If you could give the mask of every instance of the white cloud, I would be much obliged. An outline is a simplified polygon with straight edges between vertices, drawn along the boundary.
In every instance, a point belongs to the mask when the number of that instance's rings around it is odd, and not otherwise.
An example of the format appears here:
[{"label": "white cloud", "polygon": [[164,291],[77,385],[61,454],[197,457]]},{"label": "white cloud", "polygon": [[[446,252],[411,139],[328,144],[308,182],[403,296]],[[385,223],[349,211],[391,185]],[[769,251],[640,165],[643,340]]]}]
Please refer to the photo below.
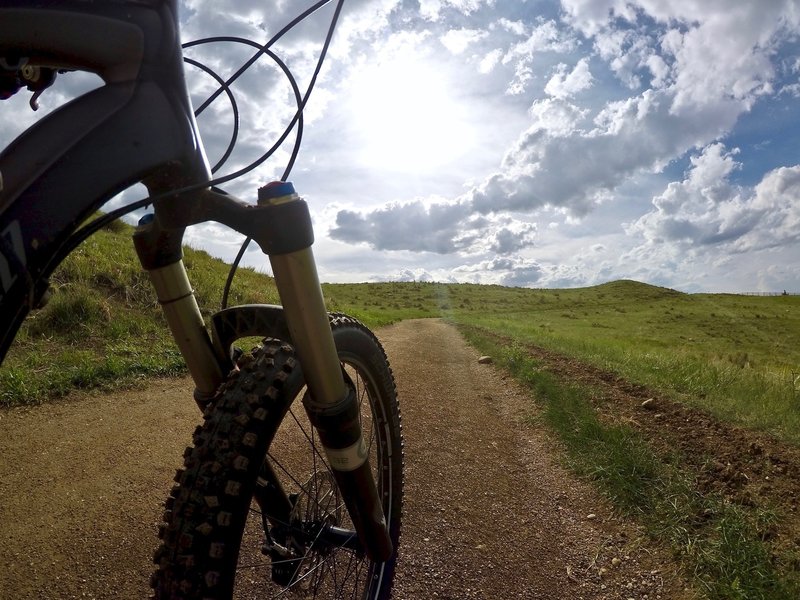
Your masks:
[{"label": "white cloud", "polygon": [[441,13],[448,8],[453,9],[464,15],[468,16],[484,7],[490,8],[495,5],[495,0],[418,0],[420,7],[420,13],[423,18],[432,21],[438,21],[441,17]]},{"label": "white cloud", "polygon": [[722,144],[717,143],[706,147],[700,155],[691,158],[692,167],[684,181],[670,183],[662,194],[653,198],[653,210],[641,217],[627,229],[629,234],[642,236],[649,247],[673,246],[679,253],[691,250],[695,255],[717,256],[722,252],[732,253],[755,252],[795,243],[800,239],[800,165],[775,169],[767,173],[757,185],[751,188],[730,184],[730,175],[741,166],[734,160],[736,150],[728,152]]},{"label": "white cloud", "polygon": [[[730,2],[726,0],[710,0],[703,2],[692,0],[561,0],[566,17],[572,26],[594,39],[599,51],[622,80],[635,87],[639,84],[638,70],[647,67],[660,85],[665,81],[668,64],[674,70],[675,110],[697,104],[714,103],[728,97],[750,102],[760,95],[771,92],[771,82],[775,75],[772,59],[777,42],[787,30],[796,30],[800,21],[800,14],[793,0],[778,0],[767,2]],[[660,40],[636,30],[618,27],[616,19],[622,19],[631,24],[640,24],[642,15],[652,18],[660,31]]]},{"label": "white cloud", "polygon": [[525,39],[512,45],[502,59],[502,63],[513,65],[515,73],[514,77],[507,87],[507,93],[514,95],[524,93],[533,79],[533,66],[534,60],[539,53],[565,53],[574,50],[578,43],[576,38],[562,28],[553,20],[548,20],[537,24],[525,32]]},{"label": "white cloud", "polygon": [[[575,107],[556,100],[534,103],[531,112],[533,124],[517,141],[504,158],[502,169],[484,180],[455,202],[440,206],[437,210],[446,211],[452,227],[453,219],[457,219],[455,227],[461,226],[470,215],[502,214],[511,211],[533,212],[546,207],[561,208],[576,216],[585,216],[626,179],[638,173],[657,170],[692,146],[707,144],[731,127],[741,109],[735,102],[711,110],[700,106],[696,113],[678,118],[670,113],[671,97],[668,93],[648,91],[639,97],[614,105],[590,130],[578,128],[576,123],[585,114]],[[415,222],[415,231],[435,215],[427,215],[418,207],[409,215],[411,205],[394,204],[363,215],[345,214],[338,226],[348,240],[385,244],[383,236],[376,234],[376,223],[400,223],[408,219]],[[396,248],[430,250],[442,252],[467,249],[466,237],[458,246],[442,243],[441,237],[434,234],[422,238],[412,235],[396,236],[386,231]],[[448,241],[453,241],[453,232],[436,226]]]},{"label": "white cloud", "polygon": [[452,271],[455,278],[460,281],[484,284],[494,284],[510,286],[530,286],[540,280],[544,273],[543,267],[536,261],[519,257],[504,257],[485,260],[476,263],[461,265],[453,268]]},{"label": "white cloud", "polygon": [[461,54],[471,45],[488,36],[488,32],[475,29],[454,29],[448,31],[439,38],[441,42],[451,53],[456,55]]},{"label": "white cloud", "polygon": [[469,214],[461,203],[413,201],[413,202],[392,204],[365,214],[349,210],[342,210],[338,212],[334,229],[330,233],[331,238],[352,243],[365,242],[375,248],[383,250],[410,250],[444,254],[466,249],[479,238],[475,233],[468,233],[466,225]]},{"label": "white cloud", "polygon": [[342,209],[336,211],[335,224],[329,233],[331,238],[351,243],[367,243],[371,248],[390,251],[407,250],[440,254],[481,254],[508,255],[534,245],[537,229],[536,224],[505,215],[487,216],[475,214],[469,205],[462,202],[449,202],[441,200],[420,200],[393,204],[371,211],[364,212]]},{"label": "white cloud", "polygon": [[679,118],[671,113],[672,97],[667,93],[648,90],[640,96],[611,106],[597,121],[597,128],[590,130],[572,130],[566,135],[535,125],[522,135],[508,153],[504,162],[506,168],[496,173],[474,188],[470,194],[475,209],[481,212],[512,210],[532,210],[547,205],[565,208],[577,215],[586,215],[609,192],[613,190],[629,177],[638,173],[656,170],[694,146],[707,144],[729,129],[743,108],[733,100],[713,107],[696,107],[694,111]]},{"label": "white cloud", "polygon": [[555,72],[544,88],[545,93],[556,98],[565,99],[573,96],[578,93],[591,87],[593,78],[589,70],[588,59],[585,57],[579,60],[572,71],[567,72],[567,65],[560,63],[556,68]]},{"label": "white cloud", "polygon": [[[543,131],[554,137],[565,137],[575,133],[579,130],[579,126],[589,111],[563,100],[549,98],[547,99],[534,101],[528,112],[532,119],[532,123],[528,132]],[[513,152],[507,156],[507,162],[511,161],[514,156]]]},{"label": "white cloud", "polygon": [[506,18],[501,18],[496,22],[496,26],[498,26],[518,36],[524,36],[527,30],[526,24],[522,21],[517,20],[513,21]]},{"label": "white cloud", "polygon": [[479,63],[478,71],[483,74],[487,74],[492,71],[499,62],[503,54],[503,50],[495,48],[483,57]]}]

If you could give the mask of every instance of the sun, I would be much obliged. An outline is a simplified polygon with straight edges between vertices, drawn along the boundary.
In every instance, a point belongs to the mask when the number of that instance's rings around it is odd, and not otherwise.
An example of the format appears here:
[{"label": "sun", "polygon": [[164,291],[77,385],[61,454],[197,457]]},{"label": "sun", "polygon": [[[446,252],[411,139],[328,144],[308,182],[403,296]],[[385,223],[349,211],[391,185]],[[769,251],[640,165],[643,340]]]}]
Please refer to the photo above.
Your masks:
[{"label": "sun", "polygon": [[465,101],[459,97],[457,89],[444,70],[435,68],[430,62],[410,57],[399,56],[389,60],[364,66],[353,78],[348,103],[352,111],[351,120],[358,146],[356,156],[366,166],[377,169],[407,172],[433,172],[457,160],[474,147],[474,127]]}]

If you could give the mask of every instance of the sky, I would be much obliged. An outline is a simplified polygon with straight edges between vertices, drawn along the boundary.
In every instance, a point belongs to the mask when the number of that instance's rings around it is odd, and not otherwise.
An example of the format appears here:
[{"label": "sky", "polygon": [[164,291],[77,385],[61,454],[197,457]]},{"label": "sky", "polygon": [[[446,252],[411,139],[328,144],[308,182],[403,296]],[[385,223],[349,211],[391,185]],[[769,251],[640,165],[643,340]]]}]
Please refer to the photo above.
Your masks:
[{"label": "sky", "polygon": [[[346,0],[331,47],[305,112],[304,139],[290,179],[310,206],[316,234],[315,253],[323,282],[410,280],[483,283],[540,288],[580,287],[626,278],[689,292],[800,291],[800,0]],[[277,68],[266,57],[235,84],[242,129],[236,150],[219,175],[245,165],[271,145],[294,114],[293,93]],[[212,35],[237,35],[263,42],[313,2],[309,0],[182,0],[183,37],[186,41]],[[331,3],[279,41],[274,49],[294,72],[302,89],[307,86],[333,12]],[[231,110],[224,96],[197,119],[212,164],[217,160],[231,135]],[[186,241],[230,262],[242,237],[215,224],[190,228]],[[251,55],[252,49],[236,44],[213,44],[186,51],[226,77]],[[291,148],[288,142],[263,167],[225,188],[251,203],[259,186],[281,176]],[[67,74],[42,99],[43,113],[94,83],[89,76]],[[216,86],[210,77],[190,67],[189,82],[194,102],[201,103]],[[28,112],[24,117],[0,122],[0,141],[3,145],[39,114]],[[245,255],[244,264],[269,272],[267,260],[255,245]],[[110,207],[143,197],[143,187],[113,200]],[[28,98],[11,99],[21,108]]]}]

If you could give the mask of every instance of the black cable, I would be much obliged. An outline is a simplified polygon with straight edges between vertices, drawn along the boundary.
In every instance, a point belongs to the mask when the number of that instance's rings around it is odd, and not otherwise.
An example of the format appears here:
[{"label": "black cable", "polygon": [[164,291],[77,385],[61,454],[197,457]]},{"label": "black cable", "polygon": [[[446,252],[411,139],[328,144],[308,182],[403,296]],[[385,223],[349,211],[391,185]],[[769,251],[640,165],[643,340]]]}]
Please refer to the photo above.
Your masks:
[{"label": "black cable", "polygon": [[[252,46],[260,49],[264,49],[264,53],[275,62],[284,74],[291,86],[295,96],[297,110],[301,111],[302,98],[299,88],[293,74],[283,60],[270,50],[266,49],[256,42],[244,38],[228,36],[219,36],[211,38],[206,38],[188,43],[183,45],[184,49],[202,44],[211,43],[227,42],[240,43]],[[297,156],[302,138],[303,120],[302,112],[298,121],[298,132],[293,149],[289,164],[293,164]],[[202,64],[201,68],[208,69],[208,71],[219,82],[221,86],[230,87],[227,83],[223,82],[221,77],[212,71],[206,66]],[[194,112],[196,118],[203,112],[204,107],[201,107]],[[273,154],[276,148],[274,146],[272,151],[267,153],[267,159]],[[290,132],[291,128],[291,124],[287,128]],[[205,107],[209,105],[204,103]]]},{"label": "black cable", "polygon": [[[343,0],[339,0],[333,17],[314,72],[302,102],[298,109],[299,121],[302,127],[302,112],[314,86],[322,65],[332,38],[343,4]],[[221,310],[227,309],[227,303],[233,279],[243,256],[253,239],[248,236],[242,244],[230,268],[223,291],[221,303]],[[286,181],[294,165],[299,149],[299,141],[293,149],[293,153],[287,166],[281,178],[282,181]]]},{"label": "black cable", "polygon": [[[315,84],[333,35],[334,30],[343,6],[344,0],[338,0],[324,44],[308,87],[297,111],[276,143],[260,157],[245,167],[227,175],[166,192],[131,203],[97,218],[71,235],[55,255],[51,264],[58,264],[70,253],[95,232],[109,223],[131,212],[171,197],[222,184],[237,178],[257,168],[277,150],[297,123],[302,119],[302,114]],[[331,0],[321,0],[296,18],[281,30],[246,63],[246,67],[239,69],[236,74],[226,81],[225,86],[228,87],[272,45],[289,30]],[[225,90],[221,87],[197,110],[203,110]],[[288,176],[294,163],[295,153],[284,174],[284,179]],[[240,261],[245,250],[240,250],[238,260]],[[235,270],[238,266],[238,262],[231,267]]]},{"label": "black cable", "polygon": [[[289,162],[281,179],[286,180],[298,155],[302,139],[304,120],[302,112],[302,97],[295,78],[284,62],[273,52],[250,40],[244,38],[225,36],[218,36],[184,44],[184,48],[192,47],[197,45],[209,43],[231,42],[247,44],[263,50],[281,69],[288,80],[294,92],[297,109],[301,113],[297,122],[297,134]],[[233,279],[243,256],[253,238],[247,237],[241,246],[229,270],[223,290],[221,301],[221,309],[226,309]],[[213,75],[222,86],[229,87],[215,72]],[[195,117],[199,116],[208,104],[195,110]],[[224,157],[225,161],[230,154],[228,151]],[[291,132],[291,126],[287,128]]]},{"label": "black cable", "polygon": [[[276,34],[255,54],[247,61],[227,80],[226,84],[230,85],[237,79],[253,64],[257,61],[260,56],[264,53],[284,35],[303,20],[331,1],[332,0],[320,0],[289,23]],[[222,90],[219,89],[214,93],[197,109],[201,112],[218,97]],[[196,42],[189,42],[183,46],[185,49],[192,46],[203,42],[203,39]]]},{"label": "black cable", "polygon": [[[217,81],[227,94],[232,108],[234,122],[232,135],[224,154],[211,169],[211,173],[214,174],[226,162],[233,150],[238,139],[239,123],[239,115],[238,106],[234,96],[230,88],[218,74],[206,65],[188,57],[184,57],[184,62],[201,69]],[[195,118],[200,114],[195,110]]]}]

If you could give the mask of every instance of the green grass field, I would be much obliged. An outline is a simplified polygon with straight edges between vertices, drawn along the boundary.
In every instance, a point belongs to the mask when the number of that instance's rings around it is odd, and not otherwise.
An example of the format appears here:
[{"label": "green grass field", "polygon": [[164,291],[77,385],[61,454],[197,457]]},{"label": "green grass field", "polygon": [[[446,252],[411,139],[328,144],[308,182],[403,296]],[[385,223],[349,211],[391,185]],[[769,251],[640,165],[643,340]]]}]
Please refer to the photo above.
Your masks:
[{"label": "green grass field", "polygon": [[800,442],[800,394],[794,388],[800,370],[800,296],[742,296],[722,294],[687,294],[631,281],[618,281],[594,287],[564,290],[536,290],[459,284],[405,283],[329,285],[325,290],[337,309],[348,310],[377,323],[418,316],[443,316],[455,322],[475,326],[509,337],[519,343],[531,343],[569,355],[712,412],[717,417],[768,432],[796,444]]},{"label": "green grass field", "polygon": [[[128,386],[151,377],[186,373],[185,365],[170,336],[147,275],[141,270],[131,242],[132,227],[116,222],[109,229],[98,232],[68,257],[51,278],[52,298],[44,309],[31,313],[21,329],[0,370],[0,407],[40,403],[63,395],[74,389]],[[218,308],[228,267],[204,252],[186,248],[184,261],[202,310],[206,316]],[[241,269],[232,292],[229,303],[278,303],[278,295],[272,280],[249,269]]]},{"label": "green grass field", "polygon": [[[347,312],[374,327],[409,318],[440,317],[503,334],[519,343],[532,343],[570,355],[708,410],[718,417],[767,431],[794,443],[800,443],[800,398],[793,383],[800,371],[800,296],[757,297],[728,295],[687,294],[631,281],[618,281],[590,288],[562,290],[538,290],[464,284],[420,283],[324,284],[323,289],[329,309]],[[131,227],[118,223],[92,237],[61,266],[52,279],[55,296],[45,309],[31,314],[0,371],[0,403],[5,406],[40,402],[75,388],[127,384],[143,377],[183,372],[183,364],[168,334],[146,275],[140,270],[130,240]],[[186,249],[185,262],[203,313],[208,315],[218,308],[227,266],[203,252]],[[273,279],[249,269],[239,269],[229,303],[279,303]]]},{"label": "green grass field", "polygon": [[[692,482],[693,474],[655,454],[645,440],[627,426],[602,424],[586,399],[593,393],[547,375],[526,357],[525,347],[535,345],[565,354],[746,427],[764,431],[790,444],[800,445],[800,392],[794,390],[800,367],[800,296],[761,297],[683,293],[631,281],[619,281],[589,288],[562,290],[539,290],[463,284],[407,283],[323,284],[328,309],[347,312],[374,328],[408,318],[442,317],[470,331],[470,342],[492,354],[526,386],[543,409],[544,420],[560,437],[573,468],[603,488],[619,510],[639,520],[656,540],[671,546],[709,598],[795,598],[798,594],[798,568],[785,569],[785,564],[800,564],[800,557],[774,556],[762,533],[779,518],[766,509],[732,506],[724,498],[700,495]],[[117,222],[82,245],[52,276],[53,297],[46,307],[28,317],[0,371],[0,407],[42,403],[79,388],[113,389],[147,381],[151,377],[184,374],[186,369],[170,337],[146,275],[140,270],[130,240],[131,228]],[[184,260],[203,312],[207,317],[218,308],[228,266],[204,253],[187,248]],[[280,303],[273,279],[250,269],[239,270],[229,304]]]}]

